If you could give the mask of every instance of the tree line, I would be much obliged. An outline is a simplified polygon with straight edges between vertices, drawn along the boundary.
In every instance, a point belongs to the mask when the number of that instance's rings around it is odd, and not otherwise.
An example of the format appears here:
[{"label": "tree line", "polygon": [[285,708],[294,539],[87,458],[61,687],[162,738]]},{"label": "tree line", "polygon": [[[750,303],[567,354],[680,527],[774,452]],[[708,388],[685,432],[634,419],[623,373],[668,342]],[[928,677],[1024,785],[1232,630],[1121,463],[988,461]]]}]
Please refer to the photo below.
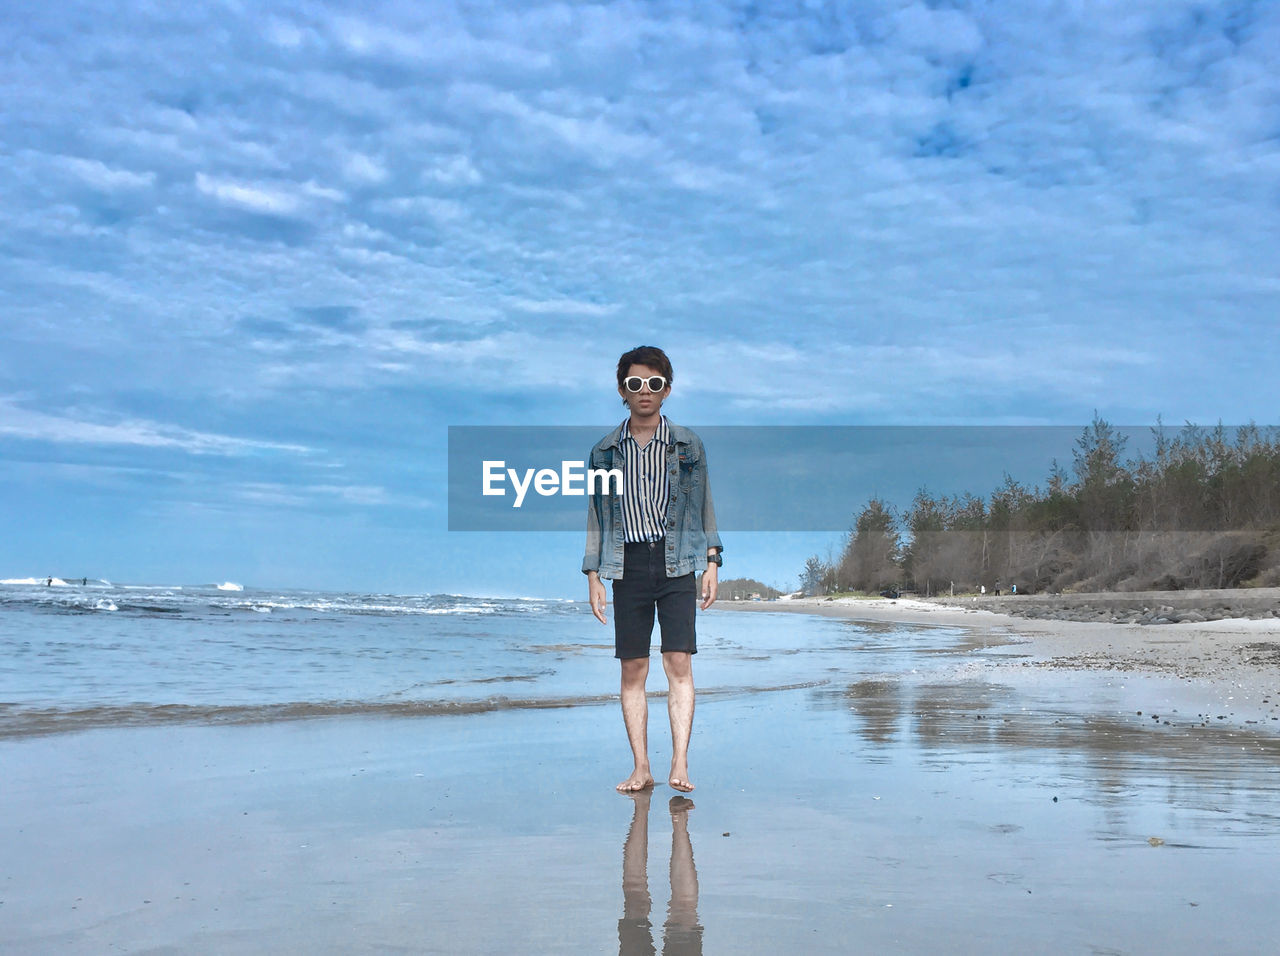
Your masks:
[{"label": "tree line", "polygon": [[1280,585],[1280,435],[1275,427],[1240,426],[1231,437],[1221,424],[1208,430],[1189,423],[1171,437],[1157,418],[1153,456],[1123,457],[1127,438],[1097,415],[1076,441],[1070,473],[1053,461],[1044,487],[1026,488],[1005,473],[1002,484],[988,495],[935,496],[923,487],[901,513],[879,498],[871,498],[857,515],[839,559],[809,558],[801,575],[801,588],[810,594],[907,588],[924,595],[1017,587],[1018,592],[1224,588]]},{"label": "tree line", "polygon": [[750,600],[757,595],[763,600],[772,600],[781,596],[782,591],[751,578],[729,578],[718,582],[718,594],[720,600]]}]

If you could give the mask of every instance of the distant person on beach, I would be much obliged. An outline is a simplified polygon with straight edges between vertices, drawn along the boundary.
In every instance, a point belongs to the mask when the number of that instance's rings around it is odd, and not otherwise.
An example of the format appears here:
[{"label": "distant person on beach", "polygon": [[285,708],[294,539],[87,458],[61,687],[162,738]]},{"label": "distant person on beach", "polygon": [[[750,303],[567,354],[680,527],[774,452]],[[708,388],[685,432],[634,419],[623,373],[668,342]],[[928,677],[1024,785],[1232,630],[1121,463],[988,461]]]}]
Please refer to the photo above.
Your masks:
[{"label": "distant person on beach", "polygon": [[[613,485],[589,489],[587,537],[582,569],[588,578],[589,600],[594,616],[604,625],[607,600],[603,579],[613,580],[615,652],[621,667],[621,706],[634,761],[633,772],[616,787],[626,793],[653,787],[648,756],[646,684],[655,609],[660,627],[662,659],[669,686],[668,705],[673,751],[668,783],[682,793],[694,790],[688,771],[688,751],[695,705],[691,660],[696,650],[695,619],[697,606],[706,611],[716,600],[722,546],[717,530],[703,444],[696,434],[661,415],[662,402],[670,395],[674,371],[663,350],[645,345],[621,355],[616,372],[618,391],[631,415],[591,448],[589,469],[619,469],[624,476],[620,496]],[[703,572],[699,606],[696,573]]]}]

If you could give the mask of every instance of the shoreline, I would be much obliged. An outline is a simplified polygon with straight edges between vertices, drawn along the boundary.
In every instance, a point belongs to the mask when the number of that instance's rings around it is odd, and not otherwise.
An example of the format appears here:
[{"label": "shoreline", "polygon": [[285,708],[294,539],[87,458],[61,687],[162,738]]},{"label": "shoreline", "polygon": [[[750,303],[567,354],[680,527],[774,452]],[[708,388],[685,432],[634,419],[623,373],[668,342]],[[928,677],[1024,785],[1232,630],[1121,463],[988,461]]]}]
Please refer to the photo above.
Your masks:
[{"label": "shoreline", "polygon": [[[654,952],[704,940],[708,952],[847,952],[851,941],[870,951],[933,953],[944,938],[959,952],[1259,952],[1280,932],[1270,898],[1280,810],[1280,723],[1242,729],[1243,710],[1203,727],[1192,721],[1209,681],[1035,666],[1030,641],[1048,654],[1055,639],[1077,655],[1086,640],[1123,632],[1168,648],[1181,631],[1240,628],[1241,622],[1147,626],[1035,621],[933,602],[876,601],[759,603],[750,609],[829,617],[708,618],[706,676],[755,674],[779,684],[798,673],[824,681],[768,693],[711,692],[698,705],[693,754],[696,791],[684,797],[659,784],[650,804],[612,789],[631,759],[616,703],[554,708],[515,706],[459,715],[337,712],[319,719],[100,727],[73,733],[0,739],[10,772],[1,791],[0,950],[95,954],[107,951],[316,952]],[[618,672],[588,614],[555,618],[555,640],[576,640],[601,667],[583,668],[570,644],[545,645],[594,692]],[[664,708],[650,705],[650,760],[661,768],[670,754]]]},{"label": "shoreline", "polygon": [[[1219,592],[1143,592],[1135,595],[1091,594],[964,598],[805,598],[768,602],[726,602],[722,609],[754,612],[801,613],[872,622],[974,629],[1012,651],[975,658],[974,666],[988,679],[1018,682],[1035,681],[1051,670],[1113,674],[1128,681],[1148,684],[1167,713],[1169,700],[1181,703],[1182,720],[1197,724],[1222,721],[1270,733],[1280,733],[1280,617],[1272,617],[1272,588],[1255,596],[1257,617],[1238,616],[1199,620],[1187,612],[1214,613],[1224,603]],[[1183,620],[1154,624],[1128,620],[1134,607],[1171,607]],[[1016,602],[1037,614],[1012,614],[1008,605]],[[1195,721],[1186,716],[1185,707],[1194,707]],[[1105,616],[1095,613],[1112,601]]]}]

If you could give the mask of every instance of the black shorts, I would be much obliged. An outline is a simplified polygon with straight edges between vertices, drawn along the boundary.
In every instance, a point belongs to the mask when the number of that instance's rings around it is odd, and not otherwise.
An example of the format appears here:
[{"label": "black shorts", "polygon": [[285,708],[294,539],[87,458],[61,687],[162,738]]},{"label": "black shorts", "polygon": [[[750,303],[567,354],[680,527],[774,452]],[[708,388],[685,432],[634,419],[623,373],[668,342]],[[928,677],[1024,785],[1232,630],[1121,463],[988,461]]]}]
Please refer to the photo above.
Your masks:
[{"label": "black shorts", "polygon": [[666,576],[665,541],[625,543],[623,577],[613,581],[615,640],[615,657],[621,659],[645,658],[649,656],[656,607],[661,636],[661,650],[696,653],[695,617],[696,611],[696,585],[694,572],[672,578]]}]

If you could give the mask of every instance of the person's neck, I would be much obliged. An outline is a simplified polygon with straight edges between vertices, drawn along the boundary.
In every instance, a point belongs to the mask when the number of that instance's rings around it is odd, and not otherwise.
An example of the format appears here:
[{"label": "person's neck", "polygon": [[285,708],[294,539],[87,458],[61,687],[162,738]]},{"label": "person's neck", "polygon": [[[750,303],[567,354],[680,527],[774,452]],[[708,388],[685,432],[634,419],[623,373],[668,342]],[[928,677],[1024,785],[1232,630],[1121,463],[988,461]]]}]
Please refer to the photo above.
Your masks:
[{"label": "person's neck", "polygon": [[640,416],[632,412],[628,426],[631,434],[638,438],[643,438],[647,440],[655,434],[659,427],[661,420],[661,413],[660,409],[647,416]]}]

